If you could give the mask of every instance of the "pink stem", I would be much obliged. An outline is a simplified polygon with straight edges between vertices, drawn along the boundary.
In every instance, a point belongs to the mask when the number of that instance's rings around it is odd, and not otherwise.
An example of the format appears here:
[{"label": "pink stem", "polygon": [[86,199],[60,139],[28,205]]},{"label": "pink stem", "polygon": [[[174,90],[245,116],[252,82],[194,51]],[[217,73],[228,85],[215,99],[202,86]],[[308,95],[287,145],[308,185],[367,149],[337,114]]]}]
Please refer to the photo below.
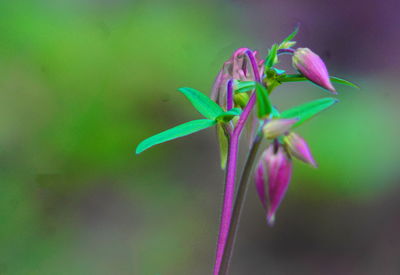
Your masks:
[{"label": "pink stem", "polygon": [[[256,102],[256,94],[253,92],[238,121],[229,139],[229,146],[226,175],[226,181],[224,193],[223,205],[221,217],[220,228],[217,244],[216,260],[214,268],[214,275],[219,275],[227,239],[230,230],[235,190],[235,186],[237,167],[237,162],[239,139],[245,124]],[[252,66],[255,81],[260,82],[260,76],[255,58],[250,50],[246,50],[246,54],[249,59]]]}]

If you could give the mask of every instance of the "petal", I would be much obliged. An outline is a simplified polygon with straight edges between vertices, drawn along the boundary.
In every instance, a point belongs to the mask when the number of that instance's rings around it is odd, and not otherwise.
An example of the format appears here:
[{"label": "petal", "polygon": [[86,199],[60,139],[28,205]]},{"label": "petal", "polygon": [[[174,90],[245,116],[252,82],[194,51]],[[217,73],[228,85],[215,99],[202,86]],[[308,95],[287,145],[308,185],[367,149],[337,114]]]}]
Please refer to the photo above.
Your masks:
[{"label": "petal", "polygon": [[265,175],[265,171],[263,163],[263,158],[262,156],[257,166],[255,173],[255,184],[257,193],[259,197],[264,208],[265,209],[267,209],[267,199],[265,187],[265,183],[266,178]]}]

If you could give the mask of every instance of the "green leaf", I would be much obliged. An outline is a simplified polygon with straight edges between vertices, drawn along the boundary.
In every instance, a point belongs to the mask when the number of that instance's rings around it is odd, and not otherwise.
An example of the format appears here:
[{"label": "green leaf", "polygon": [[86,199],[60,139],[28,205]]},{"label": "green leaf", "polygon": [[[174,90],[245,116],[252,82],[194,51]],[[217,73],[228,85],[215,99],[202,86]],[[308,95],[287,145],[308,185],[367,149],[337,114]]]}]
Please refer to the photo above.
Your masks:
[{"label": "green leaf", "polygon": [[351,82],[337,77],[331,76],[330,75],[330,79],[333,83],[334,82],[348,86],[359,89],[361,88],[355,84]]},{"label": "green leaf", "polygon": [[155,135],[144,140],[137,146],[136,150],[136,154],[139,154],[145,150],[155,145],[174,139],[185,136],[204,129],[212,126],[218,123],[214,120],[206,119],[202,119],[198,120],[194,120],[177,126]]},{"label": "green leaf", "polygon": [[214,119],[218,116],[224,112],[224,111],[218,104],[202,93],[192,88],[184,87],[182,88],[177,89],[184,94],[198,111],[205,117],[209,119]]},{"label": "green leaf", "polygon": [[309,102],[301,105],[285,111],[281,113],[280,117],[283,118],[298,118],[299,120],[298,122],[293,125],[293,127],[296,127],[300,125],[309,119],[338,102],[338,100],[334,98],[324,98]]},{"label": "green leaf", "polygon": [[281,46],[288,42],[290,42],[297,34],[299,30],[299,26],[296,26],[296,27],[292,33],[282,41]]},{"label": "green leaf", "polygon": [[237,80],[236,82],[235,80],[235,93],[240,93],[247,92],[251,91],[255,89],[256,82],[254,81],[241,81]]},{"label": "green leaf", "polygon": [[[305,81],[309,80],[300,74],[294,74],[292,75],[284,75],[278,78],[279,81],[282,82],[296,82]],[[334,76],[330,76],[330,80],[333,82],[344,85],[359,89],[359,86],[351,82]]]},{"label": "green leaf", "polygon": [[235,116],[241,116],[239,115],[243,112],[242,111],[240,108],[234,108],[230,110],[223,113],[217,117],[216,118],[217,121],[228,122]]},{"label": "green leaf", "polygon": [[269,98],[267,89],[260,83],[257,83],[256,86],[256,95],[257,99],[258,117],[261,118],[265,118],[271,113],[272,109],[272,107]]},{"label": "green leaf", "polygon": [[278,44],[274,44],[270,50],[269,49],[268,55],[265,62],[265,66],[266,70],[267,70],[272,67],[278,62],[277,53],[279,46],[278,48]]},{"label": "green leaf", "polygon": [[284,71],[274,68],[272,68],[266,71],[266,76],[264,79],[264,81],[268,89],[269,94],[271,94],[274,89],[280,85],[281,85],[281,81],[280,83],[278,79],[282,76],[278,73],[281,72],[285,73],[284,72]]},{"label": "green leaf", "polygon": [[228,149],[228,139],[227,135],[224,130],[222,125],[221,124],[217,124],[217,132],[219,144],[220,152],[221,163],[221,167],[224,171],[226,166],[227,161]]},{"label": "green leaf", "polygon": [[277,108],[276,109],[273,105],[271,113],[272,118],[278,118],[280,117],[280,113]]},{"label": "green leaf", "polygon": [[274,72],[275,70],[276,75],[281,75],[285,74],[285,72],[287,71],[276,68],[273,68]]},{"label": "green leaf", "polygon": [[305,81],[309,80],[300,74],[293,74],[291,75],[283,75],[278,78],[278,81],[281,82],[294,82]]}]

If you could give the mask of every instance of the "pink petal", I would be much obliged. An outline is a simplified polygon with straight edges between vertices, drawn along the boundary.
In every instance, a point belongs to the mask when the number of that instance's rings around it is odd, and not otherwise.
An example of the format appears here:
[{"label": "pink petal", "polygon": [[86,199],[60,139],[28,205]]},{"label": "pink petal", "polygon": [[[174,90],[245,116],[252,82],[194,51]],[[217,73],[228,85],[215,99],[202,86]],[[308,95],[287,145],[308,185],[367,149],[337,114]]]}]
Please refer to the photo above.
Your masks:
[{"label": "pink petal", "polygon": [[259,197],[264,208],[265,209],[267,209],[267,199],[265,187],[265,183],[266,178],[265,171],[263,163],[263,158],[262,156],[257,166],[255,173],[255,182],[257,193]]}]

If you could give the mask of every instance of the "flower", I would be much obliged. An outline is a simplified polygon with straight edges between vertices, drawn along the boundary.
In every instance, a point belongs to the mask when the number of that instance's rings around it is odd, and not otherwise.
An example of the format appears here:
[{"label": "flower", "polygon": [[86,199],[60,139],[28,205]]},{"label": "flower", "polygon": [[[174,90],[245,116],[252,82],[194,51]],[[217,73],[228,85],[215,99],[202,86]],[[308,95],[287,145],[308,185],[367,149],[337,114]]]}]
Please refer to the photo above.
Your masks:
[{"label": "flower", "polygon": [[284,137],[283,140],[286,147],[291,156],[293,156],[300,160],[313,166],[313,167],[317,167],[317,165],[312,155],[308,145],[306,141],[301,137],[297,134],[293,133],[290,133]]},{"label": "flower", "polygon": [[[255,178],[257,193],[263,205],[267,212],[267,221],[269,225],[273,225],[275,218],[275,214],[284,197],[290,182],[292,173],[292,162],[290,157],[287,153],[282,145],[277,140],[267,148],[262,155],[257,166]],[[268,183],[268,201],[265,189],[266,183]]]},{"label": "flower", "polygon": [[[286,193],[291,179],[292,171],[292,156],[317,168],[317,165],[306,141],[296,133],[289,132],[291,127],[298,120],[282,119],[273,119],[266,124],[263,128],[264,136],[268,139],[272,139],[272,142],[262,155],[256,168],[255,175],[255,182],[257,193],[265,210],[267,211],[267,221],[269,225],[273,225],[276,212],[280,205]],[[266,185],[268,185],[268,196],[266,190]]]},{"label": "flower", "polygon": [[309,49],[307,48],[298,48],[294,53],[292,60],[293,62],[293,66],[305,77],[314,83],[331,92],[336,95],[337,93],[330,80],[329,76],[328,71],[324,63],[320,57]]},{"label": "flower", "polygon": [[[217,76],[213,85],[210,97],[215,101],[222,107],[226,107],[227,89],[227,84],[230,79],[245,81],[254,81],[255,79],[246,53],[251,50],[247,48],[238,48],[233,54],[223,65],[220,71]],[[251,53],[254,57],[257,63],[258,69],[261,78],[264,71],[264,59],[257,59],[257,51],[251,51]]]}]

